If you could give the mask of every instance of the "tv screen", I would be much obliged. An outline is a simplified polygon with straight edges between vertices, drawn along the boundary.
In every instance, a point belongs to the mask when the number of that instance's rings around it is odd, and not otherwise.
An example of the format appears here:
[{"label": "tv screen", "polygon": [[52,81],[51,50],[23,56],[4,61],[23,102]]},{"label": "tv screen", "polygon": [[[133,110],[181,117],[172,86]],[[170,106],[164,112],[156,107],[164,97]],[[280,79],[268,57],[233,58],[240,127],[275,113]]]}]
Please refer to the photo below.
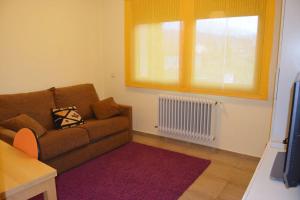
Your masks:
[{"label": "tv screen", "polygon": [[300,180],[300,81],[296,81],[294,84],[293,93],[293,97],[291,109],[290,124],[289,129],[289,133],[287,146],[287,150],[285,156],[284,168],[283,173],[283,180],[287,187],[294,187],[298,185]]}]

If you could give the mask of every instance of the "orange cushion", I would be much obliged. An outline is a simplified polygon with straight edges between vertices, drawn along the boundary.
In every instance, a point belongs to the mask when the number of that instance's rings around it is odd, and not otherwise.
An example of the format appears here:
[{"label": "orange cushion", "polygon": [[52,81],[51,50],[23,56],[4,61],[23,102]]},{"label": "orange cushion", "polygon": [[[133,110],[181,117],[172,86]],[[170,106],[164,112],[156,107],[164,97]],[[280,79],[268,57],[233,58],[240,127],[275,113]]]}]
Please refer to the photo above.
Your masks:
[{"label": "orange cushion", "polygon": [[19,130],[15,136],[14,138],[13,145],[16,148],[24,152],[28,155],[33,158],[38,159],[39,151],[37,140],[34,133],[29,129],[28,128],[24,128],[20,130]]}]

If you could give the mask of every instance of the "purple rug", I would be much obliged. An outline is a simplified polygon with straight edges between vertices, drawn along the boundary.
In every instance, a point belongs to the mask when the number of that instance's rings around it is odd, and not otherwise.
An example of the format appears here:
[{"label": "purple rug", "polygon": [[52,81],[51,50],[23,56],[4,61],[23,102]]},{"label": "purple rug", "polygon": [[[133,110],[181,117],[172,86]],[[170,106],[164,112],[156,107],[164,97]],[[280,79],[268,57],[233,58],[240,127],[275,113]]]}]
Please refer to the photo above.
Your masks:
[{"label": "purple rug", "polygon": [[[174,200],[179,198],[182,194],[209,165],[210,161],[189,156],[136,143],[130,143],[126,145],[86,163],[78,167],[60,175],[56,178],[57,192],[59,200],[96,200],[100,199],[109,200]],[[42,199],[41,195],[31,200],[38,200]]]}]

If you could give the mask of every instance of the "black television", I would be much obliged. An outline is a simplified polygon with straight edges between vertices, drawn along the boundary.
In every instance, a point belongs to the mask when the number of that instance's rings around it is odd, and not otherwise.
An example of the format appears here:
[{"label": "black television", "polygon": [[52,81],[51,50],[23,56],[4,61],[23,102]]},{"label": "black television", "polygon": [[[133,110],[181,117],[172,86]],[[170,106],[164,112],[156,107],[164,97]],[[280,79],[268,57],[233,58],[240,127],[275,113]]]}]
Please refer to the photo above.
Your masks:
[{"label": "black television", "polygon": [[296,187],[300,182],[300,80],[298,79],[294,84],[292,91],[293,91],[292,98],[292,103],[290,107],[291,109],[290,116],[289,129],[288,138],[284,141],[287,145],[286,152],[279,152],[276,157],[272,170],[271,175],[272,178],[279,179],[283,181],[287,187]]}]

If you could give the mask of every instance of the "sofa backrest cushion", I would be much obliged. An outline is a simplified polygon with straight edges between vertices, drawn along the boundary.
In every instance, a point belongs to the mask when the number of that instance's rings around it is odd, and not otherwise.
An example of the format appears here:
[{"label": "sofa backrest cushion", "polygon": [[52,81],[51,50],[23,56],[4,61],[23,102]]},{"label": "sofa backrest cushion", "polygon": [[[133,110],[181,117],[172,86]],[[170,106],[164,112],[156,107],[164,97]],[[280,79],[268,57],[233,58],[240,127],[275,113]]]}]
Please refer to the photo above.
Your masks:
[{"label": "sofa backrest cushion", "polygon": [[55,88],[54,96],[55,100],[56,107],[59,108],[72,106],[76,106],[80,115],[81,115],[83,119],[89,119],[94,118],[94,114],[90,106],[99,100],[98,96],[94,87],[92,84],[81,84],[81,85],[59,88]]},{"label": "sofa backrest cushion", "polygon": [[53,92],[50,90],[46,90],[42,91],[16,94],[0,95],[0,121],[2,121],[15,117],[20,114],[25,114],[31,117],[37,121],[48,130],[54,128],[54,126],[51,113],[51,109],[55,107]]},{"label": "sofa backrest cushion", "polygon": [[99,120],[101,120],[113,117],[121,114],[121,107],[116,103],[112,97],[105,99],[97,102],[93,104],[92,105],[92,109],[94,113],[96,118]]},{"label": "sofa backrest cushion", "polygon": [[21,114],[17,116],[0,122],[0,126],[14,131],[17,132],[23,128],[27,128],[31,130],[35,134],[37,138],[41,137],[47,130],[38,122],[36,120],[25,114]]}]

